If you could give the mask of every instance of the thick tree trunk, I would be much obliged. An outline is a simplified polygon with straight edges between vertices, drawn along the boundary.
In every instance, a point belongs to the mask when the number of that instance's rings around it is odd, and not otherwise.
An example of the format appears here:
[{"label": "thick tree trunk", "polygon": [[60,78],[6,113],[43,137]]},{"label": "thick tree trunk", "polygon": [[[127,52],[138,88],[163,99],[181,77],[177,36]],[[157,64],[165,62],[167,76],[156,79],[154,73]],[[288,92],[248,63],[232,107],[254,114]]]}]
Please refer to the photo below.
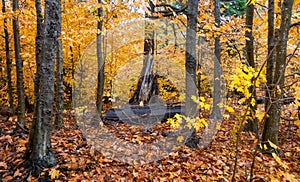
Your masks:
[{"label": "thick tree trunk", "polygon": [[[11,69],[12,65],[10,55],[9,38],[9,34],[7,28],[7,20],[8,19],[4,18],[4,29],[5,43],[6,61],[6,76],[8,87],[7,94],[8,92],[9,106],[9,111],[13,116],[14,114],[14,106],[13,99],[12,82],[12,76],[11,72],[12,68]],[[6,11],[6,7],[5,0],[2,0],[2,9],[3,15]]]},{"label": "thick tree trunk", "polygon": [[[101,21],[102,15],[102,8],[98,8],[98,16],[100,20],[99,20],[97,24],[97,28],[99,33],[97,35],[97,61],[98,67],[97,86],[97,93],[96,104],[98,113],[101,115],[103,104],[102,100],[104,89],[104,78],[105,80],[104,73],[104,61],[102,55],[102,19]],[[102,3],[102,1],[100,0],[98,0],[98,3]]]},{"label": "thick tree trunk", "polygon": [[[220,66],[221,54],[220,40],[220,36],[217,36],[215,39],[215,48],[214,52],[216,57],[215,56],[214,63],[214,76],[213,103],[212,113],[211,117],[214,119],[220,120],[222,117],[220,108],[221,96],[221,87],[220,83],[221,79],[221,70]],[[219,0],[215,0],[214,5],[215,3],[215,21],[216,27],[220,27],[221,23],[220,16],[220,2]]]},{"label": "thick tree trunk", "polygon": [[[63,111],[64,92],[63,89],[63,62],[62,47],[62,43],[61,39],[57,39],[59,40],[56,40],[56,98],[56,112],[55,125],[57,129],[60,129],[62,127],[63,123],[63,115],[62,117]],[[58,1],[59,5],[58,23],[57,29],[58,37],[61,35],[62,20],[61,11],[61,0]]]},{"label": "thick tree trunk", "polygon": [[[268,116],[265,122],[264,127],[262,138],[263,142],[267,142],[268,140],[275,144],[278,144],[278,140],[279,124],[282,104],[279,100],[283,98],[284,76],[286,65],[286,59],[287,45],[289,29],[291,21],[292,8],[294,0],[284,0],[283,4],[281,8],[281,20],[280,29],[276,33],[276,42],[275,63],[274,72],[272,72],[272,77],[273,83],[271,86],[268,81],[268,88],[271,94],[269,95],[270,97],[271,105],[267,113]],[[269,31],[273,31],[270,28]],[[266,75],[269,77],[271,75]]]},{"label": "thick tree trunk", "polygon": [[[59,18],[60,0],[45,0],[45,14],[44,41],[43,58],[41,66],[40,81],[40,87],[38,100],[37,102],[38,106],[37,111],[38,113],[36,122],[34,122],[31,129],[30,140],[27,147],[27,163],[30,167],[34,167],[33,171],[36,176],[41,172],[42,168],[55,166],[56,162],[52,151],[51,142],[51,133],[52,109],[54,101],[54,71],[56,43],[57,37],[58,39],[58,34],[55,27],[59,26],[57,24],[57,19]],[[40,35],[40,32],[37,32],[37,35]]]},{"label": "thick tree trunk", "polygon": [[[254,53],[254,38],[252,33],[253,25],[254,10],[254,6],[253,4],[249,4],[246,8],[246,30],[245,34],[246,38],[249,38],[246,41],[246,45],[245,49],[246,53],[246,58],[249,65],[253,68],[255,68]],[[250,111],[249,117],[253,119],[247,121],[247,123],[246,127],[248,131],[252,131],[256,133],[257,133],[258,129],[258,119],[254,116],[256,116],[257,105],[256,103],[253,105],[250,104]],[[256,97],[256,90],[255,86],[251,86],[249,90],[250,93],[253,93],[251,98],[249,98],[250,102],[248,103],[251,103],[252,98],[253,99],[257,100]]]},{"label": "thick tree trunk", "polygon": [[[20,42],[19,28],[18,15],[15,15],[13,19],[14,45],[15,55],[16,63],[17,81],[17,85],[18,105],[18,122],[22,125],[24,125],[25,119],[25,99],[23,83],[23,62],[20,55],[21,51]],[[15,13],[18,8],[18,0],[13,0],[13,10]]]}]

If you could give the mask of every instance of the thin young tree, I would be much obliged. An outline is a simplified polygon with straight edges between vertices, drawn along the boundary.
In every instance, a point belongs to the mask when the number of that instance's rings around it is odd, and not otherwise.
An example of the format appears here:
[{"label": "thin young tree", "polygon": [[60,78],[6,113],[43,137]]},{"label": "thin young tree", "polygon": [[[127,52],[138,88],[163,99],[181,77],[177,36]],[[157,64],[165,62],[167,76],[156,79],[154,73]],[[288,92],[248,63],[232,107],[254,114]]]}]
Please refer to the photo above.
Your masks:
[{"label": "thin young tree", "polygon": [[[197,117],[198,113],[198,108],[197,103],[193,101],[192,97],[196,97],[198,96],[196,86],[196,63],[197,65],[196,58],[196,29],[197,25],[198,7],[199,1],[197,0],[188,0],[187,5],[187,18],[186,41],[186,47],[185,60],[186,58],[185,65],[186,70],[185,81],[185,87],[186,91],[185,92],[185,115],[188,116],[192,118]],[[195,129],[194,128],[191,137],[187,139],[186,144],[188,146],[192,148],[196,148],[197,147],[199,142],[197,138]]]},{"label": "thin young tree", "polygon": [[[52,114],[52,109],[54,102],[54,69],[56,49],[58,34],[55,27],[57,27],[58,23],[57,19],[59,18],[60,10],[60,0],[45,0],[44,30],[44,36],[42,52],[42,58],[40,72],[39,93],[38,99],[35,103],[38,105],[36,110],[37,114],[36,115],[37,117],[35,122],[33,122],[27,147],[26,158],[26,166],[32,168],[33,174],[38,175],[43,168],[55,166],[56,162],[52,150],[51,144]],[[35,4],[40,6],[40,0]],[[37,32],[38,35],[41,35],[41,32]],[[41,31],[41,29],[37,29],[37,31]]]},{"label": "thin young tree", "polygon": [[[254,6],[254,4],[251,3],[247,5],[246,10],[246,26],[245,37],[247,38],[246,41],[246,48],[245,46],[246,57],[247,63],[253,68],[255,68],[254,51],[254,39],[252,31],[253,29]],[[255,116],[256,111],[257,109],[257,105],[255,101],[254,105],[250,104],[250,115],[249,113],[251,120],[250,120],[247,121],[247,129],[256,133],[257,133],[258,129],[258,120]],[[252,86],[251,88],[250,86],[249,92],[252,93],[252,97],[248,99],[251,101],[252,99],[257,100],[256,97],[256,90],[254,86]]]},{"label": "thin young tree", "polygon": [[[98,66],[97,85],[97,92],[96,103],[98,114],[102,115],[101,114],[103,106],[102,97],[103,97],[104,85],[104,61],[102,55],[102,25],[103,21],[102,20],[102,16],[103,12],[101,7],[99,8],[98,9],[98,13],[97,15],[99,18],[97,25],[97,37],[96,41],[97,47],[97,62]],[[98,3],[101,4],[102,2],[102,0],[98,0]]]},{"label": "thin young tree", "polygon": [[197,108],[197,104],[192,100],[192,96],[197,96],[197,92],[195,87],[196,83],[196,29],[197,25],[198,7],[198,0],[188,0],[187,5],[188,9],[187,18],[186,41],[186,55],[185,53],[186,59],[185,65],[186,69],[186,107],[185,114],[189,116],[193,113],[196,113],[195,108]]},{"label": "thin young tree", "polygon": [[[219,34],[216,38],[215,36],[215,47],[214,52],[215,56],[214,63],[214,76],[213,95],[213,101],[212,116],[211,114],[212,119],[218,119],[218,120],[222,118],[220,107],[221,99],[221,71],[220,67],[221,53],[220,39],[220,35]],[[216,27],[220,27],[221,23],[220,10],[220,0],[216,0],[214,1],[215,7],[214,15],[215,17],[215,23]]]},{"label": "thin young tree", "polygon": [[[62,127],[63,123],[63,104],[64,100],[63,81],[63,62],[62,45],[62,41],[61,39],[57,39],[56,42],[56,112],[55,125],[57,129],[60,129]],[[59,5],[59,12],[57,22],[57,30],[58,38],[61,34],[62,22],[62,16],[61,11],[62,13],[61,6],[61,0],[58,1]]]},{"label": "thin young tree", "polygon": [[[9,35],[7,27],[7,18],[5,18],[3,19],[4,23],[4,32],[5,44],[6,62],[6,76],[8,88],[7,90],[9,102],[9,111],[13,116],[14,114],[14,106],[13,99],[12,82],[12,72],[11,74],[12,68],[12,64],[10,54],[9,37]],[[2,0],[2,11],[4,15],[6,11],[6,4],[5,0]]]},{"label": "thin young tree", "polygon": [[[21,58],[21,52],[20,39],[19,26],[18,15],[16,14],[13,18],[13,27],[14,43],[14,47],[16,64],[17,82],[17,86],[18,106],[18,121],[21,126],[23,126],[25,121],[25,99],[23,81],[23,62]],[[19,8],[19,4],[18,0],[13,0],[13,11],[16,12]]]}]

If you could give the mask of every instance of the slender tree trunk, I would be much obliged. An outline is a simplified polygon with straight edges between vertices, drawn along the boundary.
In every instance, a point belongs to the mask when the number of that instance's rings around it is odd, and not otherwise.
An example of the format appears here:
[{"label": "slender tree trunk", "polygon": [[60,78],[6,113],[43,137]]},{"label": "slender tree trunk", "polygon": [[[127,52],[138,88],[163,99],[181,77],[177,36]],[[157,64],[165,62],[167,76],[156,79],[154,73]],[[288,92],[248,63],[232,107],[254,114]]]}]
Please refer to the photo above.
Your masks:
[{"label": "slender tree trunk", "polygon": [[[188,9],[187,18],[186,41],[186,51],[185,56],[186,60],[185,65],[186,70],[185,81],[185,87],[186,91],[185,96],[185,115],[191,118],[194,118],[198,116],[198,107],[197,103],[193,101],[192,97],[195,96],[194,97],[198,98],[197,90],[196,85],[196,69],[197,65],[196,58],[196,29],[197,25],[198,7],[198,0],[188,0],[187,5]],[[197,138],[196,131],[194,128],[191,137],[186,140],[186,145],[191,148],[197,148],[199,143],[199,139]]]},{"label": "slender tree trunk", "polygon": [[[221,112],[220,110],[221,94],[221,87],[220,83],[221,77],[221,70],[220,65],[221,55],[220,36],[217,36],[215,39],[215,48],[214,52],[216,57],[215,56],[214,63],[214,76],[213,103],[212,115],[211,117],[218,120],[222,118]],[[214,5],[215,3],[215,21],[216,27],[220,27],[221,23],[220,16],[220,2],[219,0],[215,0]]]},{"label": "slender tree trunk", "polygon": [[[291,21],[292,8],[294,0],[284,0],[281,9],[281,21],[280,28],[275,34],[276,40],[275,64],[274,70],[272,73],[272,77],[273,83],[271,86],[268,81],[269,90],[271,94],[269,95],[271,99],[271,104],[270,108],[267,112],[268,117],[265,122],[262,137],[263,142],[271,141],[273,143],[277,145],[278,144],[278,140],[279,124],[282,104],[279,100],[283,98],[284,76],[286,65],[286,59],[287,45],[289,29]],[[269,77],[271,75],[266,75]]]},{"label": "slender tree trunk", "polygon": [[44,32],[43,17],[42,13],[41,2],[40,0],[36,0],[35,3],[37,18],[37,26],[36,43],[35,48],[36,48],[35,52],[36,56],[36,70],[34,84],[34,112],[31,130],[30,129],[29,141],[27,145],[27,150],[24,157],[28,158],[30,154],[30,146],[33,146],[34,139],[37,125],[37,122],[39,110],[39,95],[41,74],[42,70],[41,69],[41,65],[43,58],[43,51],[44,43],[43,45],[44,36]]},{"label": "slender tree trunk", "polygon": [[[254,53],[254,38],[252,33],[253,25],[254,10],[254,6],[253,4],[249,4],[246,8],[246,30],[245,35],[247,39],[246,40],[246,48],[245,46],[246,54],[246,58],[249,65],[253,68],[255,68]],[[258,121],[256,117],[257,104],[256,103],[253,105],[250,104],[250,119],[251,117],[252,119],[247,121],[247,130],[257,133],[258,129]],[[256,100],[256,91],[255,86],[251,86],[249,90],[253,94],[251,98],[249,98],[250,103],[252,99]]]},{"label": "slender tree trunk", "polygon": [[[57,129],[60,129],[62,127],[63,123],[63,115],[62,117],[63,111],[64,94],[63,87],[63,62],[62,47],[62,43],[61,39],[57,39],[59,40],[56,40],[56,98],[56,112],[55,125]],[[61,0],[58,1],[59,5],[58,23],[57,29],[58,37],[61,35],[62,20],[61,11]]]},{"label": "slender tree trunk", "polygon": [[197,93],[195,85],[196,85],[196,28],[197,24],[198,8],[198,0],[188,0],[187,4],[188,8],[187,22],[186,39],[186,61],[185,65],[186,69],[186,99],[185,114],[188,116],[192,117],[196,117],[195,113],[197,113],[195,109],[197,109],[197,104],[192,100],[191,96],[196,96],[197,98]]},{"label": "slender tree trunk", "polygon": [[[20,54],[21,50],[20,49],[20,41],[19,28],[18,15],[15,15],[13,19],[14,45],[15,55],[16,63],[17,81],[17,85],[18,105],[18,122],[22,125],[24,125],[25,119],[25,100],[23,82],[23,63]],[[18,6],[18,0],[13,0],[13,11],[15,12],[19,9]]]},{"label": "slender tree trunk", "polygon": [[[5,43],[6,61],[6,75],[8,87],[8,93],[9,105],[9,111],[13,116],[14,114],[14,106],[13,99],[12,82],[12,76],[11,72],[12,68],[11,69],[12,65],[10,55],[9,39],[9,35],[7,27],[7,20],[8,19],[4,18],[4,29]],[[6,11],[6,7],[5,0],[2,0],[2,9],[3,15]]]},{"label": "slender tree trunk", "polygon": [[[104,61],[102,55],[102,16],[102,8],[98,8],[98,16],[100,20],[98,21],[97,28],[99,33],[97,35],[97,55],[98,69],[97,88],[97,94],[96,103],[98,114],[102,115],[101,114],[103,106],[102,97],[103,97],[104,87]],[[102,4],[102,0],[98,0],[98,3]]]},{"label": "slender tree trunk", "polygon": [[[27,147],[27,161],[28,167],[33,167],[34,174],[38,175],[44,167],[51,167],[57,164],[56,163],[52,150],[51,143],[51,133],[52,109],[54,101],[54,71],[56,43],[57,43],[58,34],[55,27],[59,26],[57,20],[59,16],[60,5],[59,0],[45,0],[45,18],[44,22],[45,24],[44,28],[43,55],[43,59],[41,65],[40,82],[40,86],[38,99],[37,118],[36,122],[34,122],[31,129],[30,140]],[[37,32],[37,35],[40,35],[40,32]]]}]

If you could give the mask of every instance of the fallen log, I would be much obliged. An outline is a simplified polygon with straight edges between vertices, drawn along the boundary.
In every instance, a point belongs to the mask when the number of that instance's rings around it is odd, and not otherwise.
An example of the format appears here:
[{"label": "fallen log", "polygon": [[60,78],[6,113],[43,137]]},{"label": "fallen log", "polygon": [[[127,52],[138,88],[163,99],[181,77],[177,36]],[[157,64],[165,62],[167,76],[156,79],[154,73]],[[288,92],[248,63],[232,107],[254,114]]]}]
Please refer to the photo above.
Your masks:
[{"label": "fallen log", "polygon": [[185,113],[184,112],[184,106],[176,104],[169,104],[167,105],[147,105],[143,106],[135,105],[127,105],[123,106],[120,108],[113,108],[104,113],[103,118],[107,120],[120,122],[123,123],[139,124],[143,119],[143,123],[151,123],[164,122],[168,119],[166,118],[171,118],[175,116],[175,114]]}]

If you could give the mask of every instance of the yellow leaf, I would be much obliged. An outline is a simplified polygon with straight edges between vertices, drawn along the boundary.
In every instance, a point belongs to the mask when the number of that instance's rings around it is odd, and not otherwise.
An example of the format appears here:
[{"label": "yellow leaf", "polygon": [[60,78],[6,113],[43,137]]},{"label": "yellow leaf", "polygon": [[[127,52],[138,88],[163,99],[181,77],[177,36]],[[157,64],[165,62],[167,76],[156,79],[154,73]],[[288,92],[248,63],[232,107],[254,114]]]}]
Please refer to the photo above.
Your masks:
[{"label": "yellow leaf", "polygon": [[231,113],[234,113],[235,112],[233,108],[230,106],[226,106],[226,110]]},{"label": "yellow leaf", "polygon": [[178,136],[177,139],[178,142],[183,142],[184,138],[183,136]]},{"label": "yellow leaf", "polygon": [[49,173],[49,174],[52,180],[53,179],[54,179],[58,177],[59,175],[59,170],[57,170],[53,168],[52,168]]},{"label": "yellow leaf", "polygon": [[300,129],[300,120],[296,120],[295,125],[296,123],[296,127],[297,125]]}]

